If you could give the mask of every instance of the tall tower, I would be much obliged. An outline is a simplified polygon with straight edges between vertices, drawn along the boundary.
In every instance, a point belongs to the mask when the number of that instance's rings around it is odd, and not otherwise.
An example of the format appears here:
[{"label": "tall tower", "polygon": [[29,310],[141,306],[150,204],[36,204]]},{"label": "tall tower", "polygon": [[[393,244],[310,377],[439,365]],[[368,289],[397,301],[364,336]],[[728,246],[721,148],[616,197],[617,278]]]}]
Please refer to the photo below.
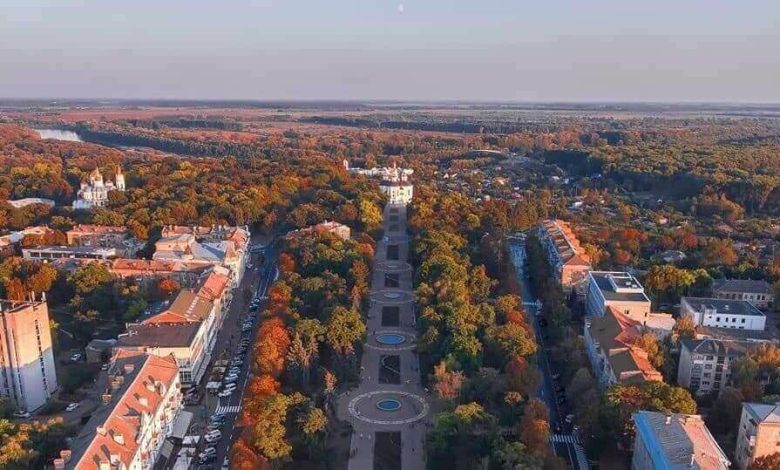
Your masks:
[{"label": "tall tower", "polygon": [[125,182],[124,175],[122,172],[121,166],[118,166],[116,176],[115,184],[118,191],[125,191]]}]

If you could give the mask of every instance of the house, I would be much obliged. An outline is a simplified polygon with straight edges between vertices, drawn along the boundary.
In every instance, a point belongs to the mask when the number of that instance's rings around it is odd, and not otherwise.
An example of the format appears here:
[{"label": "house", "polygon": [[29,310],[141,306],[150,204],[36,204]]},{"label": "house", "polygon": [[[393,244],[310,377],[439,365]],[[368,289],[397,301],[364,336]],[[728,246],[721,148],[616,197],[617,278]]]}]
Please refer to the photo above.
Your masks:
[{"label": "house", "polygon": [[766,316],[752,304],[743,300],[728,300],[712,298],[682,297],[680,307],[680,316],[690,316],[696,326],[702,326],[763,331],[765,328]]},{"label": "house", "polygon": [[774,299],[774,293],[770,284],[763,280],[718,279],[713,282],[712,293],[713,297],[718,299],[741,300],[749,302],[756,307],[763,310],[767,309],[771,307]]},{"label": "house", "polygon": [[299,230],[295,230],[288,233],[288,237],[290,236],[294,237],[301,234],[314,233],[331,233],[343,240],[348,240],[351,235],[351,229],[347,226],[334,221],[325,221],[325,222],[309,227],[304,228]]},{"label": "house", "polygon": [[708,338],[706,339],[685,339],[681,341],[677,380],[678,385],[687,389],[696,396],[717,395],[730,381],[732,364],[747,353],[756,344],[745,341],[727,340]]},{"label": "house", "polygon": [[567,222],[557,220],[545,220],[540,226],[537,231],[540,242],[546,248],[548,261],[559,282],[564,289],[570,291],[586,283],[588,279],[587,274],[591,270],[590,259]]},{"label": "house", "polygon": [[634,276],[626,272],[589,271],[588,276],[588,289],[586,297],[586,312],[589,316],[602,317],[606,311],[607,307],[612,306],[625,315],[638,321],[647,316],[651,310],[651,302],[645,293],[643,287]]},{"label": "house", "polygon": [[606,388],[617,383],[639,383],[647,381],[663,381],[661,373],[654,368],[644,350],[634,344],[635,340],[640,336],[642,332],[640,323],[626,316],[613,307],[609,307],[603,317],[592,317],[585,320],[584,335],[586,348],[593,372],[602,388]]},{"label": "house", "polygon": [[635,424],[636,433],[631,470],[727,470],[731,464],[729,460],[710,432],[700,415],[670,414],[648,411],[637,411],[632,417]]},{"label": "house", "polygon": [[769,404],[744,402],[742,406],[742,411],[738,431],[735,456],[737,467],[741,470],[746,470],[756,458],[780,452],[780,403]]},{"label": "house", "polygon": [[70,442],[70,452],[62,453],[62,458],[54,460],[54,467],[77,470],[146,469],[153,468],[167,436],[173,431],[174,423],[182,408],[182,398],[176,361],[171,356],[158,356],[124,350],[119,350],[112,359],[104,386],[101,405],[92,415],[80,434]]}]

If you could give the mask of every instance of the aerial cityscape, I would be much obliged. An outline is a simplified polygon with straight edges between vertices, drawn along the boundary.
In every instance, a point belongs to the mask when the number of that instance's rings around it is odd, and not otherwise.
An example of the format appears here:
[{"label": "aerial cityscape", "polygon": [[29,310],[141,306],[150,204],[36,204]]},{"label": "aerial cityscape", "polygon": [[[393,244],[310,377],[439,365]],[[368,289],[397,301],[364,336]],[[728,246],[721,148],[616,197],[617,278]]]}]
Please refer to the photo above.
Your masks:
[{"label": "aerial cityscape", "polygon": [[29,0],[0,7],[0,470],[780,470],[780,135],[780,4],[758,0],[624,2],[555,0],[538,5],[494,0],[479,2],[278,2],[271,0],[132,2]]}]

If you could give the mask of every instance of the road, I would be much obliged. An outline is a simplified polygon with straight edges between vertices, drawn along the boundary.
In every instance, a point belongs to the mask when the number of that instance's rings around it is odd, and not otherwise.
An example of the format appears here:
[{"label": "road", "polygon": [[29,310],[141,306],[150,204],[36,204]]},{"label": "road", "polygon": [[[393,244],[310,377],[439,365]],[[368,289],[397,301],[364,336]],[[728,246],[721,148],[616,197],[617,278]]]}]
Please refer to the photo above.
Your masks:
[{"label": "road", "polygon": [[[264,309],[267,293],[277,276],[275,244],[270,242],[265,251],[263,262],[258,271],[247,270],[239,288],[235,290],[232,304],[220,330],[210,366],[199,389],[204,393],[204,400],[198,408],[201,433],[207,424],[207,417],[219,412],[226,413],[225,423],[221,430],[223,436],[215,445],[217,452],[215,460],[209,464],[216,468],[220,467],[227,456],[232,442],[238,435],[236,423],[246,385],[249,379],[252,360],[254,338],[259,324],[259,317],[249,332],[241,333],[241,327],[249,312],[249,304],[251,300],[245,301],[243,293],[245,287],[252,289],[255,297],[262,299],[258,313]],[[221,359],[232,359],[240,341],[244,337],[250,338],[250,345],[237,381],[238,387],[230,397],[220,398],[205,391],[205,384],[210,376],[215,361]],[[210,445],[202,442],[198,451]],[[198,468],[197,457],[194,463]]]},{"label": "road", "polygon": [[553,378],[555,372],[551,367],[545,342],[543,328],[540,323],[540,305],[537,298],[533,294],[525,267],[525,246],[521,243],[510,244],[510,252],[519,278],[524,306],[531,316],[536,339],[539,346],[538,365],[543,378],[539,393],[541,399],[547,404],[550,414],[551,431],[555,430],[556,424],[560,426],[561,432],[551,434],[551,443],[557,455],[567,461],[570,468],[582,470],[588,469],[587,459],[583,448],[579,443],[575,435],[570,432],[570,426],[565,422],[566,410],[558,403],[558,396],[555,391],[558,386]]}]

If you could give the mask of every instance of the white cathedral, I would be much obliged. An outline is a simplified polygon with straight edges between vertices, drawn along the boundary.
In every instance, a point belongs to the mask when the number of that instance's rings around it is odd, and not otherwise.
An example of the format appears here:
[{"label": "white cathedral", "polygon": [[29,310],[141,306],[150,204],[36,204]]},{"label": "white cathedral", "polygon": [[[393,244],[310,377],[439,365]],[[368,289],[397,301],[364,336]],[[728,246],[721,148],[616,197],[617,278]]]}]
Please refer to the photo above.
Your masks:
[{"label": "white cathedral", "polygon": [[82,182],[79,190],[77,194],[77,198],[73,203],[73,209],[91,209],[97,207],[105,207],[108,201],[108,193],[111,191],[125,191],[125,182],[121,167],[118,168],[115,178],[115,182],[109,181],[104,182],[103,177],[97,166],[90,174],[89,179],[89,183]]}]

